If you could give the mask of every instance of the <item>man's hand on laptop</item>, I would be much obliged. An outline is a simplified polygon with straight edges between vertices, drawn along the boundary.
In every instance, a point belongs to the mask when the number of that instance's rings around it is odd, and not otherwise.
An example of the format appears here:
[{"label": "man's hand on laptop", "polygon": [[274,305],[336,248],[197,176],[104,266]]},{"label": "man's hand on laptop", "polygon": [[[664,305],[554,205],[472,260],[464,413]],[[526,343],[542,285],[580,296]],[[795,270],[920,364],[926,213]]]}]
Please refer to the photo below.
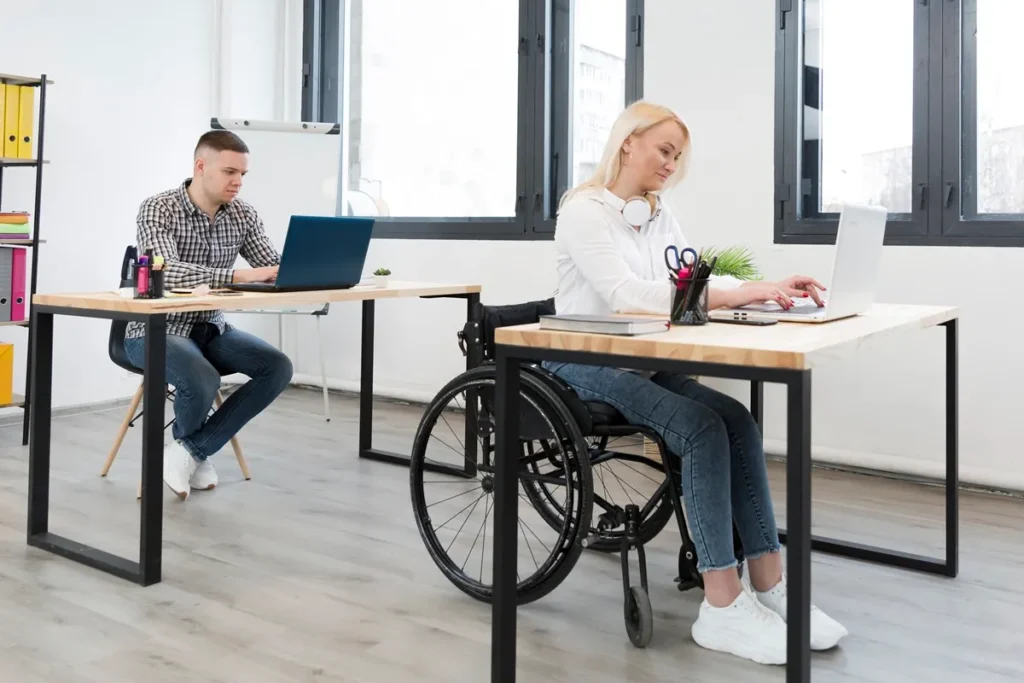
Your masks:
[{"label": "man's hand on laptop", "polygon": [[257,268],[239,269],[233,272],[232,282],[237,283],[266,282],[273,282],[276,278],[278,271],[278,266],[274,266]]}]

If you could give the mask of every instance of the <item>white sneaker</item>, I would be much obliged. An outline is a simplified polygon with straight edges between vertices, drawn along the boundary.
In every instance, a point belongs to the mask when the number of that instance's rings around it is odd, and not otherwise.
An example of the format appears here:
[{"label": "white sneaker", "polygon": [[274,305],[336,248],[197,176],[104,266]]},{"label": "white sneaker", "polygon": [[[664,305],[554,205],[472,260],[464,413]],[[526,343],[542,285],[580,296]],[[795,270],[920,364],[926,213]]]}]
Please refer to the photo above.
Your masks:
[{"label": "white sneaker", "polygon": [[[843,626],[820,610],[812,603],[810,609],[810,626],[811,638],[810,645],[811,649],[816,651],[827,650],[837,646],[840,640],[848,634],[848,630]],[[755,591],[746,575],[743,580],[746,588],[752,592],[762,604],[781,616],[785,621],[787,613],[787,582],[785,572],[781,581],[774,587],[766,592]]]},{"label": "white sneaker", "polygon": [[218,477],[216,471],[209,459],[198,462],[195,471],[191,476],[189,482],[191,488],[199,490],[209,490],[214,488],[218,483]]},{"label": "white sneaker", "polygon": [[163,478],[168,487],[183,501],[188,497],[190,489],[190,479],[198,466],[198,462],[177,440],[165,445],[164,455]]},{"label": "white sneaker", "polygon": [[731,605],[724,607],[714,607],[705,598],[700,606],[699,615],[691,629],[691,634],[695,642],[702,647],[728,653],[763,664],[785,664],[787,657],[787,626],[781,616],[761,604],[751,593],[744,589]]}]

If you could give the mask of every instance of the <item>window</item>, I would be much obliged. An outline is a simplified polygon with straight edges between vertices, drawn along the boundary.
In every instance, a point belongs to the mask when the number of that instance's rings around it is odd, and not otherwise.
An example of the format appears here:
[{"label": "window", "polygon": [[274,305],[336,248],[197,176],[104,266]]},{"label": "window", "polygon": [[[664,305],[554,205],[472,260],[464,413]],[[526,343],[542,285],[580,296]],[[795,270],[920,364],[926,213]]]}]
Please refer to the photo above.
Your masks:
[{"label": "window", "polygon": [[558,197],[593,168],[613,119],[626,104],[639,96],[642,0],[428,0],[414,4],[404,0],[305,0],[303,120],[340,121],[343,135],[342,198],[346,214],[378,216],[382,236],[407,238],[550,239]]},{"label": "window", "polygon": [[888,209],[887,244],[951,245],[984,244],[1024,245],[1024,91],[1014,87],[1014,66],[1024,54],[1013,29],[1024,16],[1024,4],[1013,0],[778,0],[776,95],[776,243],[832,243],[844,202],[881,204]]}]

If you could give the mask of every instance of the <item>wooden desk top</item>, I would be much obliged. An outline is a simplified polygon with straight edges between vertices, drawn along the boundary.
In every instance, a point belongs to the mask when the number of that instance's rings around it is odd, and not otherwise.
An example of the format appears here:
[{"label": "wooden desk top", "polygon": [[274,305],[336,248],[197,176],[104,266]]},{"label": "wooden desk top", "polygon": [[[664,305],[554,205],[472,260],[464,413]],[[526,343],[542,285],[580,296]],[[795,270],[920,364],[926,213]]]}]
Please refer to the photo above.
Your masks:
[{"label": "wooden desk top", "polygon": [[631,337],[541,330],[537,324],[497,328],[495,332],[495,344],[545,349],[554,349],[638,357],[673,359],[747,366],[789,369],[807,369],[822,362],[847,357],[870,340],[905,329],[921,329],[937,325],[958,317],[957,307],[877,304],[868,313],[826,323],[799,323],[785,322],[763,327],[711,322],[703,326],[678,326],[659,333]]},{"label": "wooden desk top", "polygon": [[31,301],[34,305],[140,314],[154,314],[210,310],[233,310],[290,305],[315,305],[327,303],[410,297],[456,295],[481,292],[481,285],[414,282],[390,282],[387,287],[360,285],[349,289],[275,293],[265,292],[245,292],[240,295],[170,296],[159,299],[134,299],[123,297],[113,291],[84,293],[36,293]]}]

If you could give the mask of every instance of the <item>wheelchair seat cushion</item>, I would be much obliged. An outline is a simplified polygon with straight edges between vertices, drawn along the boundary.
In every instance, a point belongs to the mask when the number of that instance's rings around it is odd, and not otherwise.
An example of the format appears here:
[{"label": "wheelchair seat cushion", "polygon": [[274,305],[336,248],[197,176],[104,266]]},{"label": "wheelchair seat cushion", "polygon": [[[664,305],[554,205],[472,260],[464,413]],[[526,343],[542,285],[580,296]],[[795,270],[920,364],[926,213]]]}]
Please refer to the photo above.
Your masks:
[{"label": "wheelchair seat cushion", "polygon": [[604,426],[620,426],[628,424],[627,420],[616,408],[609,404],[601,401],[584,401],[583,403],[591,417],[592,422],[595,426],[599,425]]}]

